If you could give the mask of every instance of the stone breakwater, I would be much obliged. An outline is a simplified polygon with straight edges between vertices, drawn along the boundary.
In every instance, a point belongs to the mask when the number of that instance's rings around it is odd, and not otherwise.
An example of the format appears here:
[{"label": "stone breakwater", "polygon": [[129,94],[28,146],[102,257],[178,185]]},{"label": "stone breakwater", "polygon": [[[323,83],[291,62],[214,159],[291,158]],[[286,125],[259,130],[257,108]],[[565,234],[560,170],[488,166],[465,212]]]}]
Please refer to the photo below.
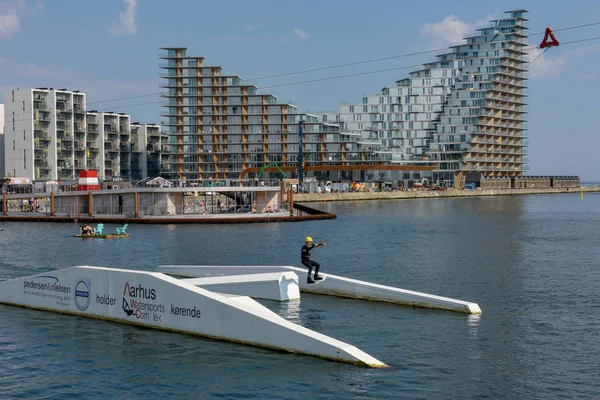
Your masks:
[{"label": "stone breakwater", "polygon": [[328,193],[294,194],[294,202],[348,201],[379,200],[409,199],[432,198],[466,197],[487,196],[518,195],[545,194],[554,194],[571,193],[575,194],[586,193],[600,193],[600,186],[584,186],[586,187],[566,188],[547,188],[507,189],[462,190],[432,190],[406,191],[382,192],[361,192],[339,193]]}]

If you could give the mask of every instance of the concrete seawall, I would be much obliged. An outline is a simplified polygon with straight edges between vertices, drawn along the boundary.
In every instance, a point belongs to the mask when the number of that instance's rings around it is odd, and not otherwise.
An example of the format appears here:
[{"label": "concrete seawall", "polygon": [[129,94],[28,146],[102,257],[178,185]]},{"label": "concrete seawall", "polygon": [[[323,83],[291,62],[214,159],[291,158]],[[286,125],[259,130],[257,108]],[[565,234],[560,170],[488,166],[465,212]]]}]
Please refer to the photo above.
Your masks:
[{"label": "concrete seawall", "polygon": [[528,195],[535,194],[555,194],[570,193],[574,194],[589,193],[600,193],[600,186],[587,186],[578,188],[550,188],[506,189],[466,190],[432,190],[381,192],[364,192],[308,194],[294,194],[294,202],[348,201],[381,200],[408,199],[431,198],[467,197],[486,196]]}]

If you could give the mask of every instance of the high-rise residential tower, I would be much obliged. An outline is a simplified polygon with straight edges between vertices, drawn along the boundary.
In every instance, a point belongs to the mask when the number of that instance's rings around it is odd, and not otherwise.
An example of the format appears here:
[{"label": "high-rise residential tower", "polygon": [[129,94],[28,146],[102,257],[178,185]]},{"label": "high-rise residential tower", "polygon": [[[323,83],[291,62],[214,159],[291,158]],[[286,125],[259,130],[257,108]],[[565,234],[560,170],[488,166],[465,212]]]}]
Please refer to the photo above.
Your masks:
[{"label": "high-rise residential tower", "polygon": [[[527,170],[525,104],[525,69],[526,10],[506,11],[506,17],[491,21],[490,26],[478,30],[478,34],[465,38],[465,43],[453,46],[437,56],[435,61],[423,64],[423,68],[410,73],[408,77],[397,81],[395,86],[382,88],[381,93],[363,97],[362,104],[341,105],[339,117],[342,130],[357,133],[364,140],[372,141],[377,153],[389,155],[393,163],[434,163],[438,167],[429,175],[434,181],[451,186],[462,186],[468,180],[478,180],[483,177],[515,178]],[[421,178],[421,172],[388,173],[387,179],[409,180]]]},{"label": "high-rise residential tower", "polygon": [[507,17],[491,21],[492,26],[479,29],[479,34],[465,38],[467,43],[451,47],[453,52],[447,56],[458,61],[460,74],[455,83],[448,101],[439,117],[431,147],[431,151],[439,163],[434,178],[449,182],[453,180],[456,186],[461,186],[472,176],[515,178],[521,176],[526,169],[527,125],[524,116],[527,112],[525,102],[525,50],[526,10],[507,11]]}]

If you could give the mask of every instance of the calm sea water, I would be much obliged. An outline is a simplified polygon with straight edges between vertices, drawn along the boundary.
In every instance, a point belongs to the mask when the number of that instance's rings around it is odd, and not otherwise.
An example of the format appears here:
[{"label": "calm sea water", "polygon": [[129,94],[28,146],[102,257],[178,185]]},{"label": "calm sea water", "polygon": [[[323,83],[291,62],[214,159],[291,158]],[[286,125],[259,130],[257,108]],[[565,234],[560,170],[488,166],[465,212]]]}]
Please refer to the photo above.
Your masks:
[{"label": "calm sea water", "polygon": [[92,265],[150,270],[161,264],[297,264],[304,236],[327,240],[327,247],[316,249],[313,254],[326,272],[476,302],[482,307],[483,315],[477,316],[304,294],[300,302],[280,303],[266,301],[262,303],[294,322],[355,345],[392,367],[375,370],[189,336],[76,317],[0,305],[0,398],[238,398],[248,399],[353,398],[381,399],[388,398],[600,398],[600,302],[598,298],[600,279],[600,195],[576,194],[462,199],[410,200],[319,204],[340,216],[333,221],[212,226],[164,226],[130,225],[128,240],[81,240],[70,237],[78,228],[72,224],[0,223],[0,280],[76,265]]}]

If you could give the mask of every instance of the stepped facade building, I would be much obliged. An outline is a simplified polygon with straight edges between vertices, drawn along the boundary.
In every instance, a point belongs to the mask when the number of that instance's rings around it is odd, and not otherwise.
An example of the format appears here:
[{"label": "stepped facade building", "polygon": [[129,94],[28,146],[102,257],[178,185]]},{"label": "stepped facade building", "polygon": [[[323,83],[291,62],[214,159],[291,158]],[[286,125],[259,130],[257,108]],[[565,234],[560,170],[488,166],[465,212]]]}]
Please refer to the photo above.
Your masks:
[{"label": "stepped facade building", "polygon": [[[525,68],[526,10],[507,11],[507,16],[491,22],[490,27],[479,29],[478,34],[465,38],[465,42],[451,47],[418,70],[410,73],[408,77],[397,81],[395,86],[383,88],[381,93],[363,97],[361,104],[341,105],[338,119],[343,131],[356,133],[365,141],[369,141],[379,154],[389,156],[392,163],[435,163],[436,169],[429,176],[436,182],[450,186],[463,186],[465,182],[485,178],[513,179],[522,175],[527,169],[527,125],[524,117],[527,112],[525,101]],[[411,174],[404,172],[401,177],[389,172],[387,178],[407,181],[421,178],[421,174],[417,172]]]},{"label": "stepped facade building", "polygon": [[171,179],[214,179],[237,178],[243,170],[275,164],[281,167],[295,167],[299,150],[299,122],[303,120],[303,159],[307,165],[324,165],[332,163],[348,165],[380,161],[380,156],[361,146],[354,138],[354,133],[346,134],[340,131],[337,123],[320,122],[318,116],[299,112],[295,105],[281,102],[274,95],[257,93],[257,86],[243,83],[239,76],[224,74],[221,67],[207,64],[203,57],[187,56],[187,48],[161,48],[163,88],[168,90],[162,94],[165,112],[162,116],[167,118],[164,124],[170,139],[167,151],[163,153],[162,176]]}]

